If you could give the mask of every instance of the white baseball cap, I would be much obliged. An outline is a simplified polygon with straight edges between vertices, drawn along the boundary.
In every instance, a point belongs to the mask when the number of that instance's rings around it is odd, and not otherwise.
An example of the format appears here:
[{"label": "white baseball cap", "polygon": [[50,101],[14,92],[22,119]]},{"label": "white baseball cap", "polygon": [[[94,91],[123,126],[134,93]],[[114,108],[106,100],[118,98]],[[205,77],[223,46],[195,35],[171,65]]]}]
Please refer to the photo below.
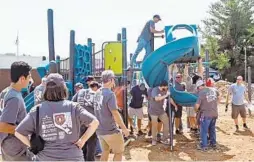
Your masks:
[{"label": "white baseball cap", "polygon": [[203,80],[198,80],[196,84],[196,86],[197,88],[201,86],[205,85]]}]

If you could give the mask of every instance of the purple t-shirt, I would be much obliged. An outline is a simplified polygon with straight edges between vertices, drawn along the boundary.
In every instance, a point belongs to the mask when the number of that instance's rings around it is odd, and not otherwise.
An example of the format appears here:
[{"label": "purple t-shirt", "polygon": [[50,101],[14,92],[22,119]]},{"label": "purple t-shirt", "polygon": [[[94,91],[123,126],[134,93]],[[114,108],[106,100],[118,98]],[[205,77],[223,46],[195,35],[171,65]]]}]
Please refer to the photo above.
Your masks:
[{"label": "purple t-shirt", "polygon": [[111,111],[114,110],[118,110],[116,97],[114,93],[110,89],[106,88],[102,88],[96,92],[94,99],[95,101],[94,103],[95,115],[99,121],[100,123],[98,128],[96,132],[99,135],[108,135],[118,133],[120,132],[119,128],[118,128],[114,119]]},{"label": "purple t-shirt", "polygon": [[[0,117],[0,121],[14,125],[18,125],[25,117],[27,113],[26,114],[26,109],[24,101],[22,97],[21,93],[12,88],[10,88],[4,97],[4,107],[2,113]],[[11,156],[18,156],[16,157],[23,155],[27,148],[22,142],[13,135],[9,135],[4,133],[0,133],[0,142],[2,150],[8,155]]]},{"label": "purple t-shirt", "polygon": [[218,103],[218,99],[219,95],[218,91],[214,88],[203,88],[198,94],[198,98],[197,103],[200,104],[200,112],[206,117],[213,117],[217,118],[218,116],[218,107],[217,109]]},{"label": "purple t-shirt", "polygon": [[[83,154],[82,150],[78,148],[75,144],[78,140],[80,136],[80,126],[83,124],[88,126],[96,117],[83,108],[77,103],[71,101],[65,100],[64,101],[54,102],[49,102],[47,101],[42,103],[39,109],[39,119],[40,123],[39,132],[40,136],[45,140],[45,146],[43,150],[37,154],[38,161],[79,161],[83,160]],[[16,129],[16,131],[23,135],[28,136],[35,132],[36,114],[36,108],[34,107],[26,117],[19,125]]]}]

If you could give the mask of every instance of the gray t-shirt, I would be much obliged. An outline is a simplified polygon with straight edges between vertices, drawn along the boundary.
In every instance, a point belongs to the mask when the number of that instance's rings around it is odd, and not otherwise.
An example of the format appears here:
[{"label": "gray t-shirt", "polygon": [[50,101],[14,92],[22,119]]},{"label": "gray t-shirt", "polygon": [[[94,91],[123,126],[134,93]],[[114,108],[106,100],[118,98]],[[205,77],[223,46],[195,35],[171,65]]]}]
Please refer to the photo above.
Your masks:
[{"label": "gray t-shirt", "polygon": [[218,107],[217,109],[218,103],[218,99],[219,95],[218,91],[214,88],[203,88],[198,94],[198,98],[197,103],[200,104],[200,112],[201,112],[203,116],[208,117],[213,117],[217,118],[218,116]]},{"label": "gray t-shirt", "polygon": [[[0,113],[4,107],[4,97],[7,93],[9,91],[10,87],[7,87],[3,90],[2,91],[0,94]],[[1,116],[1,112],[0,114]]]},{"label": "gray t-shirt", "polygon": [[41,84],[35,88],[34,91],[34,97],[35,105],[40,104],[42,101],[43,103],[43,95],[45,87],[46,86],[44,86]]},{"label": "gray t-shirt", "polygon": [[144,39],[146,41],[150,41],[152,37],[152,33],[151,32],[150,27],[155,28],[155,22],[153,20],[149,20],[148,23],[147,21],[142,31],[140,37],[139,35],[139,39]]},{"label": "gray t-shirt", "polygon": [[165,112],[163,107],[164,103],[164,100],[159,101],[155,101],[155,97],[162,96],[166,94],[168,92],[164,91],[166,92],[162,91],[160,91],[159,87],[156,87],[152,89],[150,104],[151,104],[150,107],[150,109],[148,111],[150,115],[158,116],[161,115]]},{"label": "gray t-shirt", "polygon": [[94,104],[93,106],[95,92],[91,89],[82,89],[77,93],[76,93],[72,100],[72,101],[77,102],[89,112],[94,115]]},{"label": "gray t-shirt", "polygon": [[152,92],[153,88],[149,88],[147,92],[148,98],[148,113],[151,106],[152,94]]},{"label": "gray t-shirt", "polygon": [[[21,93],[12,88],[11,87],[4,97],[4,106],[1,117],[0,118],[0,122],[8,123],[14,125],[18,125],[25,117],[27,113],[26,114],[26,109],[24,101],[22,97]],[[11,156],[20,156],[26,152],[26,148],[27,148],[22,142],[13,135],[9,135],[4,133],[0,133],[0,142],[2,150],[8,155]]]},{"label": "gray t-shirt", "polygon": [[244,98],[246,91],[246,87],[243,85],[232,84],[229,88],[229,93],[233,95],[232,102],[235,105],[243,105],[244,103]]},{"label": "gray t-shirt", "polygon": [[118,128],[114,119],[111,111],[114,110],[118,110],[116,97],[114,93],[110,89],[106,88],[101,88],[96,94],[94,100],[96,101],[94,102],[95,116],[96,116],[100,123],[98,128],[96,132],[99,135],[108,135],[121,132],[120,131],[119,128]]},{"label": "gray t-shirt", "polygon": [[[43,150],[37,154],[38,161],[79,161],[83,160],[83,154],[82,150],[78,148],[75,144],[79,139],[80,135],[80,128],[81,124],[88,125],[96,118],[90,113],[83,108],[77,103],[71,101],[65,100],[64,101],[54,102],[50,102],[46,101],[41,104],[39,110],[39,119],[40,123],[39,132],[40,136],[45,140],[45,146]],[[36,107],[34,107],[26,117],[20,124],[16,129],[17,132],[26,136],[30,135],[35,132],[36,114]]]},{"label": "gray t-shirt", "polygon": [[181,83],[175,82],[175,89],[179,91],[185,91],[185,85]]}]

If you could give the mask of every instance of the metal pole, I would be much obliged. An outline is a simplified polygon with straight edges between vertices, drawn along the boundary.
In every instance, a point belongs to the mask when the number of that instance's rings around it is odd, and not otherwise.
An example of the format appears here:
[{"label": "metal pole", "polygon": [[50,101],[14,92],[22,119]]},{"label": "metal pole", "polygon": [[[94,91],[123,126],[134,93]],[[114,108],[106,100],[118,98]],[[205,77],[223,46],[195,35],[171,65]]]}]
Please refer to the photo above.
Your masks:
[{"label": "metal pole", "polygon": [[245,73],[245,82],[247,82],[247,53],[246,49],[247,50],[245,45],[244,49],[245,59],[245,69],[244,67]]},{"label": "metal pole", "polygon": [[60,66],[60,56],[58,54],[56,57],[57,69],[57,73],[61,73]]},{"label": "metal pole", "polygon": [[55,55],[54,40],[54,32],[53,17],[53,11],[52,9],[48,9],[47,13],[48,19],[48,40],[49,56],[49,61],[54,60],[55,60]]},{"label": "metal pole", "polygon": [[92,74],[95,75],[95,43],[92,43],[92,68],[93,66],[92,70]]},{"label": "metal pole", "polygon": [[93,68],[92,61],[92,39],[90,38],[88,38],[87,43],[88,45],[88,49],[90,53],[90,57],[89,55],[90,59],[89,63],[90,61],[90,74],[89,75],[93,74],[92,73],[92,66]]},{"label": "metal pole", "polygon": [[[70,51],[69,56],[69,80],[73,85],[74,83],[74,71],[75,67],[74,63],[75,57],[75,32],[76,31],[72,30],[70,32],[70,49],[69,53]],[[72,87],[71,91],[72,93],[74,92],[74,88]]]},{"label": "metal pole", "polygon": [[122,56],[123,60],[122,59],[123,63],[123,79],[124,85],[126,88],[124,89],[124,93],[123,97],[124,105],[123,112],[124,122],[127,128],[128,128],[128,115],[127,98],[127,70],[126,72],[127,66],[127,45],[126,28],[122,28],[122,50],[123,58]]},{"label": "metal pole", "polygon": [[151,45],[151,50],[154,51],[154,34],[152,34],[151,43],[150,41]]},{"label": "metal pole", "polygon": [[[172,152],[173,148],[173,131],[174,133],[173,126],[173,120],[174,120],[173,116],[172,112],[173,114],[170,102],[170,94],[168,97],[168,110],[169,108],[168,112],[169,120],[170,136],[170,149]],[[171,73],[170,70],[169,65],[167,65],[168,75],[168,90],[170,93],[170,86],[171,88],[170,81],[170,77]]]},{"label": "metal pole", "polygon": [[117,36],[117,41],[121,41],[121,33],[118,33]]},{"label": "metal pole", "polygon": [[[251,97],[252,93],[251,90],[251,86],[252,82],[250,81],[252,81],[251,74],[251,67],[248,67],[248,96],[250,103],[251,101]],[[249,115],[251,115],[251,111],[249,108]]]},{"label": "metal pole", "polygon": [[[205,51],[205,62],[209,62],[209,51],[207,48]],[[209,65],[206,65],[206,69],[205,67],[206,71],[205,69],[206,74],[205,72],[206,76],[206,81],[209,77]]]}]

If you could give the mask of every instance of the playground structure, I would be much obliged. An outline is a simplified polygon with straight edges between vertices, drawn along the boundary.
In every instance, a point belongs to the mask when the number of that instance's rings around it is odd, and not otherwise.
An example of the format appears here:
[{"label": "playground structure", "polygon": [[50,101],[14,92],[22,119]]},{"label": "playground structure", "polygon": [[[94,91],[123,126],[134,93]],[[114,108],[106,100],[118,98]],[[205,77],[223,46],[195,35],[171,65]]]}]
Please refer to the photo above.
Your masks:
[{"label": "playground structure", "polygon": [[[142,68],[138,67],[131,69],[127,69],[127,51],[126,28],[122,28],[122,33],[117,33],[117,41],[108,41],[103,43],[100,51],[95,52],[95,43],[93,43],[91,38],[88,38],[87,45],[76,44],[75,39],[75,30],[70,30],[70,46],[69,57],[60,61],[60,56],[55,57],[54,38],[53,10],[49,9],[47,13],[48,21],[48,36],[49,58],[49,62],[44,61],[42,65],[37,68],[37,70],[41,78],[50,73],[57,72],[63,75],[68,89],[70,97],[74,95],[74,85],[79,82],[83,83],[85,86],[85,80],[88,75],[92,75],[99,77],[102,71],[109,69],[113,70],[117,77],[127,86],[127,77],[131,80],[140,80],[144,78],[141,82],[145,80],[148,86],[153,87],[158,86],[161,80],[168,79],[170,76],[167,69],[170,64],[175,63],[194,62],[199,56],[199,47],[197,33],[197,29],[195,25],[185,25],[167,26],[165,27],[166,39],[166,44],[153,52],[143,61]],[[170,90],[173,97],[178,104],[189,105],[193,105],[196,100],[196,96],[185,92],[178,92],[171,86]],[[182,28],[192,31],[193,36],[180,39],[174,40],[172,33],[174,30]],[[124,122],[128,127],[127,90],[124,90],[124,105],[123,112]],[[25,101],[28,112],[34,105],[34,92],[25,97]],[[154,40],[152,40],[151,45],[154,49]],[[170,125],[172,128],[172,121],[170,121]]]},{"label": "playground structure", "polygon": [[[116,75],[119,79],[126,87],[128,80],[132,81],[137,80],[141,82],[146,82],[149,87],[154,87],[159,85],[160,81],[174,79],[174,74],[169,73],[169,68],[171,64],[175,63],[179,65],[185,63],[190,63],[194,66],[196,61],[199,56],[199,43],[197,33],[197,25],[187,25],[183,24],[172,26],[165,26],[165,34],[166,44],[152,52],[143,62],[142,67],[136,67],[131,69],[127,69],[127,41],[126,28],[122,28],[122,32],[117,34],[117,40],[104,42],[101,46],[101,51],[95,51],[95,43],[93,43],[91,38],[87,38],[87,45],[76,44],[75,39],[75,30],[70,30],[70,39],[69,58],[63,59],[61,60],[60,55],[55,57],[54,40],[53,10],[49,9],[47,13],[48,19],[48,35],[49,57],[49,61],[44,61],[37,69],[37,70],[41,78],[50,73],[55,72],[62,74],[66,82],[67,87],[69,91],[70,99],[74,93],[74,85],[79,82],[80,82],[86,85],[85,80],[88,75],[93,75],[97,78],[99,78],[102,71],[109,69],[113,70]],[[177,104],[185,106],[193,106],[198,98],[194,95],[186,92],[177,91],[172,84],[169,84],[171,95]],[[191,32],[193,36],[190,36],[178,39],[174,39],[173,34],[173,30],[185,29]],[[128,127],[128,119],[127,90],[124,90],[124,105],[123,112],[124,122]],[[34,105],[34,92],[25,97],[25,101],[28,112]],[[207,50],[206,55],[206,62],[203,63],[206,67],[206,79],[209,75],[209,54]],[[170,119],[170,127],[173,128],[173,114],[169,113]],[[173,147],[173,129],[171,129],[171,148]],[[154,38],[151,42],[152,49],[154,49]],[[168,108],[171,110],[170,103]]]}]

